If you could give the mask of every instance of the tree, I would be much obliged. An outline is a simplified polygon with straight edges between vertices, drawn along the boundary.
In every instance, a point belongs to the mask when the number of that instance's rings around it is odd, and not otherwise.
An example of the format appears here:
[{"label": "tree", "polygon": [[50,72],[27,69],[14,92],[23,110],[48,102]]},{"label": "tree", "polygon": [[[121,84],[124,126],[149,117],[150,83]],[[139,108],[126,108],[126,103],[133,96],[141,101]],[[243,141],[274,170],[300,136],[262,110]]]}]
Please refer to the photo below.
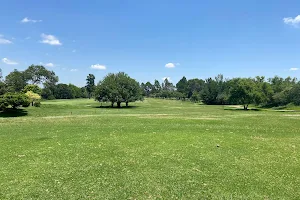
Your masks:
[{"label": "tree", "polygon": [[183,94],[186,94],[187,95],[188,82],[185,76],[176,84],[177,91]]},{"label": "tree", "polygon": [[289,98],[291,101],[293,103],[298,106],[300,105],[300,82],[296,84],[295,84],[291,90],[290,90],[289,94]]},{"label": "tree", "polygon": [[28,67],[24,72],[26,80],[32,84],[41,84],[50,81],[56,80],[57,83],[58,79],[58,78],[53,71],[51,71],[47,70],[44,66],[40,65],[32,65]]},{"label": "tree", "polygon": [[115,102],[118,105],[116,106],[121,107],[121,102],[125,102],[127,107],[129,102],[133,102],[142,99],[142,97],[140,88],[139,83],[135,80],[129,77],[128,75],[123,72],[120,72],[116,74],[111,73],[106,76],[97,86],[95,94],[96,94],[96,100],[103,102],[110,101],[113,108]]},{"label": "tree", "polygon": [[5,83],[0,80],[0,95],[2,95],[6,93],[7,91],[7,87]]},{"label": "tree", "polygon": [[41,96],[39,94],[35,93],[32,91],[27,91],[25,94],[29,99],[32,104],[33,107],[34,103],[35,102],[41,99]]},{"label": "tree", "polygon": [[54,94],[55,98],[58,99],[73,99],[74,97],[72,91],[72,89],[66,84],[57,84]]},{"label": "tree", "polygon": [[153,91],[154,89],[153,93],[157,93],[161,91],[161,85],[159,81],[157,80],[155,80],[153,87]]},{"label": "tree", "polygon": [[87,77],[86,82],[87,80],[86,84],[86,88],[88,93],[89,100],[91,98],[92,94],[95,90],[95,76],[93,74],[89,74]]},{"label": "tree", "polygon": [[260,103],[256,101],[258,100],[257,96],[258,94],[256,86],[255,88],[255,83],[250,79],[243,78],[241,79],[235,79],[235,84],[233,84],[231,89],[230,90],[230,95],[229,99],[230,103],[235,104],[241,104],[244,106],[244,110],[248,110],[248,105],[252,103]]},{"label": "tree", "polygon": [[32,85],[26,85],[23,90],[24,94],[25,93],[29,91],[33,91],[32,92],[40,95],[42,93],[42,89],[37,85],[30,84]]},{"label": "tree", "polygon": [[70,84],[68,85],[72,92],[73,99],[74,98],[81,98],[82,96],[81,88],[78,87],[72,84]]},{"label": "tree", "polygon": [[187,85],[186,92],[185,92],[188,98],[192,98],[190,97],[195,93],[200,94],[204,87],[205,83],[205,81],[201,79],[199,79],[195,78],[197,79],[192,79],[188,80]]},{"label": "tree", "polygon": [[204,103],[210,105],[216,104],[217,100],[218,92],[218,85],[216,81],[211,78],[210,78],[206,80],[203,90],[201,92],[201,97]]},{"label": "tree", "polygon": [[26,107],[28,107],[30,105],[30,101],[29,99],[25,94],[21,93],[7,93],[1,96],[0,97],[0,110],[4,111],[7,107],[11,106],[14,110],[15,109],[21,106]]},{"label": "tree", "polygon": [[165,78],[164,82],[162,84],[162,89],[168,91],[174,91],[175,89],[174,85],[170,82],[168,78]]},{"label": "tree", "polygon": [[141,87],[143,91],[145,96],[149,97],[151,93],[153,90],[154,86],[149,82],[145,83],[147,84],[142,83],[141,86]]},{"label": "tree", "polygon": [[24,72],[20,71],[19,71],[15,69],[15,70],[6,76],[5,81],[7,88],[9,92],[21,92],[26,85],[27,85],[25,76]]}]

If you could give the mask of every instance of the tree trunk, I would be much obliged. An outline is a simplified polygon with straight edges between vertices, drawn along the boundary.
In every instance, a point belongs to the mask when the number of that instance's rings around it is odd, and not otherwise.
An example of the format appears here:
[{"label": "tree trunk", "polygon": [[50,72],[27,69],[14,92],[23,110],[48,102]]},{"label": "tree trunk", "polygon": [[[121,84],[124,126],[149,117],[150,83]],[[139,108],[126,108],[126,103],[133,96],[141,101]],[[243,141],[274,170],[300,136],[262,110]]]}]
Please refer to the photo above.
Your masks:
[{"label": "tree trunk", "polygon": [[114,102],[111,102],[111,107],[114,107]]},{"label": "tree trunk", "polygon": [[34,102],[32,100],[32,106],[34,106]]},{"label": "tree trunk", "polygon": [[121,102],[117,102],[117,107],[120,108],[121,106]]},{"label": "tree trunk", "polygon": [[244,105],[244,110],[248,110],[248,105]]},{"label": "tree trunk", "polygon": [[126,102],[126,107],[128,107],[128,102]]}]

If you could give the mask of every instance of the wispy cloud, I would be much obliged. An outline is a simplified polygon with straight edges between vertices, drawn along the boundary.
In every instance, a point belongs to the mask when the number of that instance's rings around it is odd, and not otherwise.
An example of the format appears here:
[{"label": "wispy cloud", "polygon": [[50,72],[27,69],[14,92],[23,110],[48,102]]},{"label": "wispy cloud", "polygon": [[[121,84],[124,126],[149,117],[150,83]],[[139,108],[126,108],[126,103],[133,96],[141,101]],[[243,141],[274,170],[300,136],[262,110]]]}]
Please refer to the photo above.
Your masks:
[{"label": "wispy cloud", "polygon": [[32,38],[31,37],[27,37],[24,39],[28,40]]},{"label": "wispy cloud", "polygon": [[298,27],[300,23],[300,15],[299,15],[294,18],[291,17],[283,18],[283,22],[286,24],[291,25],[295,27]]},{"label": "wispy cloud", "polygon": [[62,45],[62,43],[57,39],[59,38],[57,38],[53,35],[49,35],[42,33],[44,34],[41,34],[42,39],[41,43],[43,43],[51,45]]},{"label": "wispy cloud", "polygon": [[180,63],[168,63],[164,66],[167,68],[175,68],[175,67],[180,65]]},{"label": "wispy cloud", "polygon": [[13,42],[7,39],[5,39],[3,35],[0,35],[0,44],[10,44]]},{"label": "wispy cloud", "polygon": [[76,51],[76,49],[73,49],[72,52],[75,53]]},{"label": "wispy cloud", "polygon": [[41,65],[48,67],[55,67],[55,64],[54,64],[50,62],[51,63],[46,63],[40,62],[40,66]]},{"label": "wispy cloud", "polygon": [[292,71],[296,71],[300,69],[298,68],[290,68],[289,70]]},{"label": "wispy cloud", "polygon": [[104,70],[106,70],[106,66],[105,65],[95,64],[96,65],[91,65],[91,69]]},{"label": "wispy cloud", "polygon": [[73,72],[77,72],[79,70],[76,69],[72,69],[69,71]]},{"label": "wispy cloud", "polygon": [[4,58],[3,57],[2,62],[8,65],[17,65],[18,63],[14,61],[8,59],[8,58]]},{"label": "wispy cloud", "polygon": [[20,21],[22,22],[20,23],[33,23],[42,22],[42,20],[38,20],[30,19],[27,17],[26,17]]}]

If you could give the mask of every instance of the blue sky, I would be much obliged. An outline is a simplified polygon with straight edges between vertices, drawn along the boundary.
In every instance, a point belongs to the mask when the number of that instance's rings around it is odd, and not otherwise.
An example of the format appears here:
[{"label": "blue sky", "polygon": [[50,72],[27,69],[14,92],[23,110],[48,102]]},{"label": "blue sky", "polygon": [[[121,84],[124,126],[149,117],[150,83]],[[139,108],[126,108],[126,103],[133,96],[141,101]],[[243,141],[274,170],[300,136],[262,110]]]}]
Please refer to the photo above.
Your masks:
[{"label": "blue sky", "polygon": [[0,66],[5,76],[14,69],[23,70],[32,64],[44,64],[50,69],[55,71],[62,83],[71,83],[81,86],[85,85],[85,77],[92,72],[96,77],[97,81],[110,72],[124,71],[140,82],[160,80],[164,77],[170,77],[175,84],[183,75],[189,78],[206,78],[222,73],[226,77],[252,77],[258,75],[269,77],[274,75],[300,77],[300,61],[299,57],[300,49],[300,15],[300,0],[249,0],[245,1],[235,0],[212,0],[208,1],[190,0],[183,1],[173,0],[153,0],[149,1],[139,0],[116,0],[106,1],[100,0],[78,1],[74,0],[54,1],[32,1],[2,0],[0,10]]}]

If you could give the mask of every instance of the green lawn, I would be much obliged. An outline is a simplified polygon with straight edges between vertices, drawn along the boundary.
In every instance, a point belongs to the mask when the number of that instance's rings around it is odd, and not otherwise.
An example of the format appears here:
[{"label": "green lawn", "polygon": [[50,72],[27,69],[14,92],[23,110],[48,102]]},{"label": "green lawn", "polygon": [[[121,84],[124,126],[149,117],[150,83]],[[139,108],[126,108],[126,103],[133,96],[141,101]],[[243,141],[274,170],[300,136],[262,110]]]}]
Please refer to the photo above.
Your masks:
[{"label": "green lawn", "polygon": [[145,101],[132,104],[130,108],[99,108],[100,103],[90,100],[65,100],[45,101],[40,108],[31,107],[13,115],[19,117],[11,117],[0,112],[0,199],[167,199],[299,199],[300,195],[300,113],[294,112],[224,110],[224,106],[207,106],[185,102],[168,100],[146,99]]}]

